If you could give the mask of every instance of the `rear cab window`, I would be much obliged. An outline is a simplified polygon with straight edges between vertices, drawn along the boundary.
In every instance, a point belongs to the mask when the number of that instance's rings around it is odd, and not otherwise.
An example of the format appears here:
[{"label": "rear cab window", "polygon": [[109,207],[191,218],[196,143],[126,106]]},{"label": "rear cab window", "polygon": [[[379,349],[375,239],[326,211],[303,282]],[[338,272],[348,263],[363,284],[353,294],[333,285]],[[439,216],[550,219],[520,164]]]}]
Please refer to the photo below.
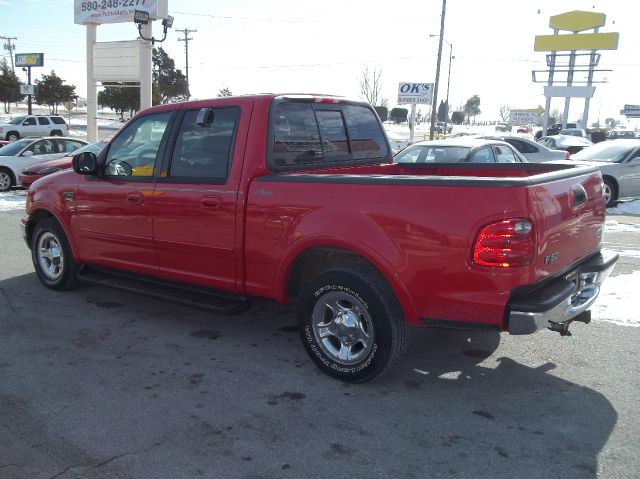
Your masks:
[{"label": "rear cab window", "polygon": [[310,99],[277,99],[272,103],[270,118],[268,152],[268,167],[274,171],[282,171],[323,167],[331,167],[369,162],[380,162],[391,160],[389,146],[377,117],[371,108],[365,104],[333,100],[326,102]]}]

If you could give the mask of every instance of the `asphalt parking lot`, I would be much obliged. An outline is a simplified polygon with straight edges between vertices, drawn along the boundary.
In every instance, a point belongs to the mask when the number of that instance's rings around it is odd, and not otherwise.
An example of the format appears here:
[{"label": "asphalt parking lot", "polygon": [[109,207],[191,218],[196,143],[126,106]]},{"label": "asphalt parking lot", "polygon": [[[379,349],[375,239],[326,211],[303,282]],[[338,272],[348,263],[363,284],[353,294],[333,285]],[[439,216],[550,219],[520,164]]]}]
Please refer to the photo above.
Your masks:
[{"label": "asphalt parking lot", "polygon": [[[238,316],[225,316],[91,285],[64,294],[45,289],[38,281],[19,230],[20,210],[0,212],[0,242],[2,249],[0,281],[0,478],[279,478],[286,477],[423,478],[636,478],[640,463],[638,347],[640,328],[599,321],[574,325],[570,339],[549,331],[526,337],[438,330],[414,330],[403,362],[380,380],[362,385],[346,385],[321,374],[308,359],[299,340],[292,308],[258,300],[252,309]],[[638,248],[637,233],[620,231],[605,238],[623,248]],[[624,256],[615,275],[629,274],[640,269],[640,255]]]}]

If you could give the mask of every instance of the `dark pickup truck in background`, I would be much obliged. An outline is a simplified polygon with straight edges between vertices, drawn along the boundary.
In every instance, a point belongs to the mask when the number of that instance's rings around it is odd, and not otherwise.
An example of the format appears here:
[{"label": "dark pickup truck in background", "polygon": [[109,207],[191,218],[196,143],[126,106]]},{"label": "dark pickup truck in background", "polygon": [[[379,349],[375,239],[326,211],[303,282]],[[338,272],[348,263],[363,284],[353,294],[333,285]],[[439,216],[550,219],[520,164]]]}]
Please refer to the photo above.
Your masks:
[{"label": "dark pickup truck in background", "polygon": [[586,321],[601,284],[613,267],[617,256],[600,250],[605,214],[601,175],[596,168],[545,164],[394,164],[380,121],[370,105],[332,97],[263,94],[158,106],[137,114],[98,155],[86,153],[74,157],[74,170],[52,174],[35,182],[28,191],[24,233],[39,280],[49,288],[64,290],[73,287],[77,280],[134,290],[231,314],[248,306],[251,295],[297,304],[299,333],[310,356],[321,370],[344,381],[367,381],[387,369],[404,351],[409,326],[492,328],[522,335],[549,328],[566,335],[571,320]]}]

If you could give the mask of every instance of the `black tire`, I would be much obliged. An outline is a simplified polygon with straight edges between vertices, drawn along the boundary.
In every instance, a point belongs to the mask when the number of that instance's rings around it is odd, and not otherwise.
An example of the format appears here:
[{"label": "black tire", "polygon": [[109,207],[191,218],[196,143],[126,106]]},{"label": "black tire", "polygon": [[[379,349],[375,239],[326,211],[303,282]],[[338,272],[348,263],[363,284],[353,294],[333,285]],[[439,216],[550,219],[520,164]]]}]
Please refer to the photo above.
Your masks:
[{"label": "black tire", "polygon": [[11,187],[15,185],[15,179],[12,171],[6,168],[0,168],[0,192],[10,191]]},{"label": "black tire", "polygon": [[56,290],[68,290],[74,288],[77,284],[77,265],[73,257],[72,252],[65,234],[58,222],[52,218],[46,218],[36,224],[31,239],[31,251],[33,264],[39,280],[47,287]]},{"label": "black tire", "polygon": [[16,141],[20,139],[21,137],[19,133],[15,131],[11,131],[6,134],[6,136],[5,140],[8,141]]},{"label": "black tire", "polygon": [[337,379],[347,382],[362,382],[370,380],[386,371],[401,357],[405,349],[408,329],[403,313],[391,289],[377,273],[363,270],[346,268],[329,271],[320,275],[304,287],[298,305],[298,326],[303,343],[310,357],[323,372]]},{"label": "black tire", "polygon": [[613,180],[609,178],[604,178],[603,183],[604,181],[604,189],[603,193],[605,197],[606,207],[609,208],[615,206],[618,197],[617,188]]},{"label": "black tire", "polygon": [[50,136],[63,136],[62,131],[58,130],[52,130]]}]

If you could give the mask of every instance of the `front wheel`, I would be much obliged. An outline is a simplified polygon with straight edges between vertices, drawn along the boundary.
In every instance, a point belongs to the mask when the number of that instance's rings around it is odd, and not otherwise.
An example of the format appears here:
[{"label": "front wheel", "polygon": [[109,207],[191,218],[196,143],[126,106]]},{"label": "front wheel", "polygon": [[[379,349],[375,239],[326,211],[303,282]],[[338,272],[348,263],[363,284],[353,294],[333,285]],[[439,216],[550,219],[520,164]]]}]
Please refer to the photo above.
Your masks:
[{"label": "front wheel", "polygon": [[617,200],[617,191],[613,181],[606,177],[603,181],[604,183],[603,190],[604,198],[605,196],[606,207],[609,208],[614,206]]},{"label": "front wheel", "polygon": [[73,257],[72,252],[65,234],[60,225],[52,218],[47,218],[36,224],[31,240],[31,247],[32,259],[37,276],[46,287],[57,290],[65,290],[72,289],[76,284],[77,266]]},{"label": "front wheel", "polygon": [[14,182],[12,173],[8,170],[0,167],[0,192],[5,192],[10,190]]},{"label": "front wheel", "polygon": [[322,274],[308,284],[303,290],[298,307],[298,325],[302,340],[310,357],[322,371],[335,378],[348,382],[362,382],[372,379],[387,370],[404,352],[407,335],[407,324],[391,288],[376,273],[355,269],[336,269]]},{"label": "front wheel", "polygon": [[6,136],[6,140],[11,142],[19,140],[21,138],[19,133],[17,132],[9,132]]}]

